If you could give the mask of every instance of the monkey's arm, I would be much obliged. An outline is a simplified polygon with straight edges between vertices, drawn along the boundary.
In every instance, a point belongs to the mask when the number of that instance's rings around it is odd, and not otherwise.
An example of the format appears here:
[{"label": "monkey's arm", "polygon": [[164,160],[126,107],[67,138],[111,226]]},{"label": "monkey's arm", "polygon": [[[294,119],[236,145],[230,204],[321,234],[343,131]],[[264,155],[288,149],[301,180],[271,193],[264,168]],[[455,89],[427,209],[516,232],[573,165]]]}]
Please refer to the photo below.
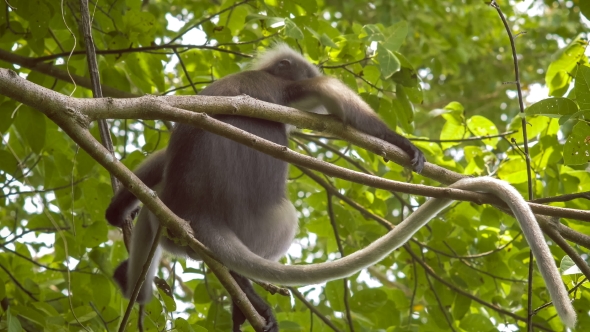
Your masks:
[{"label": "monkey's arm", "polygon": [[358,95],[337,79],[323,76],[313,78],[299,81],[290,82],[285,89],[285,94],[287,97],[287,104],[295,103],[306,99],[311,99],[324,106],[328,112],[335,115],[346,124],[366,133],[384,140],[400,148],[409,155],[413,170],[419,173],[422,171],[425,161],[423,153],[406,138],[398,134],[389,128],[365,102]]},{"label": "monkey's arm", "polygon": [[[109,223],[114,226],[121,227],[126,217],[133,212],[139,203],[138,199],[126,188],[121,188],[115,195],[106,211],[106,218]],[[145,184],[151,188],[161,182],[166,161],[166,156],[165,149],[162,149],[149,156],[134,172],[137,177]]]}]

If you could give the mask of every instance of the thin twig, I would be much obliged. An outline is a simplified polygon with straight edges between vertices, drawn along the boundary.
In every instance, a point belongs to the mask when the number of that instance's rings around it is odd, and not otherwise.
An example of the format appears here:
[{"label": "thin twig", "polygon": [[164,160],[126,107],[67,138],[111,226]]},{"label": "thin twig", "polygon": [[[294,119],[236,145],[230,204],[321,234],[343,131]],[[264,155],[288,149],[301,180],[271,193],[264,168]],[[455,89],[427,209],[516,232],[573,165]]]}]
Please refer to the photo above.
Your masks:
[{"label": "thin twig", "polygon": [[[502,21],[511,45],[511,51],[513,59],[515,80],[515,83],[517,90],[519,105],[519,111],[521,115],[521,125],[523,136],[524,153],[527,169],[527,178],[528,200],[531,201],[534,197],[531,169],[531,163],[528,144],[527,125],[524,109],[524,104],[519,73],[518,57],[517,55],[514,36],[504,15],[496,1],[492,0],[490,4],[497,12]],[[527,305],[528,315],[527,323],[528,331],[532,331],[532,325],[534,312],[532,303],[534,259],[532,251],[529,254],[528,296],[528,301]]]},{"label": "thin twig", "polygon": [[590,200],[590,191],[587,191],[578,193],[571,194],[567,194],[556,196],[541,198],[530,200],[530,202],[538,203],[540,204],[556,202],[565,202],[580,198],[582,198]]},{"label": "thin twig", "polygon": [[342,332],[341,330],[336,327],[333,323],[318,310],[315,306],[305,299],[304,295],[299,292],[296,288],[292,287],[288,287],[288,288],[294,296],[298,298],[306,307],[329,327],[334,331],[337,332]]},{"label": "thin twig", "polygon": [[[119,332],[124,332],[129,318],[132,310],[146,277],[146,275],[151,265],[152,264],[156,264],[159,262],[153,262],[153,257],[159,245],[160,236],[161,236],[163,229],[162,225],[159,225],[157,230],[145,263],[144,264],[141,272],[134,286],[133,291],[126,310],[124,315],[120,323]],[[149,280],[148,282],[152,283],[154,280]],[[142,319],[140,315],[139,320]]]},{"label": "thin twig", "polygon": [[[345,257],[345,254],[339,234],[333,210],[332,194],[328,191],[326,191],[327,195],[328,214],[329,218],[337,245],[341,257]],[[348,278],[343,278],[344,306],[345,304],[346,315],[350,331],[354,332],[354,327],[351,314],[349,303],[349,299]]]}]

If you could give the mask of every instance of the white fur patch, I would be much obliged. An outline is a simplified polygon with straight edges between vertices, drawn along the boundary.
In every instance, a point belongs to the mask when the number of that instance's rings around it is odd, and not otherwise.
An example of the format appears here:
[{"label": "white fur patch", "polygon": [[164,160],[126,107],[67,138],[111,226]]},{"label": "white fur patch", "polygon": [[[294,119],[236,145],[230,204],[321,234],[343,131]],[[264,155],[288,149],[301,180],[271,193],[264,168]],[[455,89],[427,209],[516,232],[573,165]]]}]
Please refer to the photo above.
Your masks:
[{"label": "white fur patch", "polygon": [[[306,63],[311,63],[303,56],[284,43],[277,43],[277,44],[266,50],[257,55],[255,59],[251,62],[248,69],[253,70],[259,70],[272,64],[284,58],[291,57]],[[316,72],[317,76],[321,75],[319,71],[315,66],[311,65],[311,66]]]}]

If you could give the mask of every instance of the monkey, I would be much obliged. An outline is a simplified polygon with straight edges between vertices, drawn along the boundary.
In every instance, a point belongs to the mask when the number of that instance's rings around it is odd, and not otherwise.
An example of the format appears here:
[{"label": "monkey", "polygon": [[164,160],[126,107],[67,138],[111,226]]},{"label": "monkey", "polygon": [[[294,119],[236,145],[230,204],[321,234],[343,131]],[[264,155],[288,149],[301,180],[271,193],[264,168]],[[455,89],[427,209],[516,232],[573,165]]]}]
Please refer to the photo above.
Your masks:
[{"label": "monkey", "polygon": [[[230,140],[185,124],[178,124],[172,132],[169,144],[165,151],[148,158],[137,171],[138,177],[150,187],[156,187],[161,200],[177,215],[190,223],[197,239],[210,249],[228,268],[255,308],[267,322],[266,331],[279,331],[271,309],[255,292],[247,278],[285,285],[314,284],[352,275],[361,269],[377,262],[407,241],[419,229],[450,203],[448,199],[431,199],[392,231],[366,248],[336,261],[304,266],[287,266],[277,262],[287,251],[295,235],[298,223],[295,209],[285,195],[288,164]],[[323,109],[348,125],[398,146],[409,155],[413,170],[420,173],[425,163],[424,154],[408,140],[389,129],[360,97],[337,79],[321,75],[316,67],[286,45],[278,45],[257,58],[250,69],[218,80],[203,90],[200,95],[233,96],[244,94],[265,101],[286,106],[305,105],[306,110]],[[546,243],[529,207],[516,190],[503,181],[487,178],[460,180],[451,187],[491,193],[505,200],[516,215],[530,244],[560,317],[569,326],[575,325],[575,314]],[[115,277],[128,298],[145,262],[158,225],[158,220],[146,209],[142,209],[133,232],[129,259],[116,268]],[[287,145],[287,130],[285,124],[259,119],[229,115],[215,115],[217,119],[278,144]],[[106,219],[116,227],[136,208],[138,201],[128,190],[122,189],[114,197],[106,212]],[[179,246],[165,236],[159,241],[163,248],[174,254],[200,259],[192,250]],[[233,303],[233,329],[238,332],[246,317]],[[151,282],[145,282],[137,298],[140,304],[150,300],[152,292]],[[157,250],[146,278],[152,280],[156,272],[161,249]]]}]

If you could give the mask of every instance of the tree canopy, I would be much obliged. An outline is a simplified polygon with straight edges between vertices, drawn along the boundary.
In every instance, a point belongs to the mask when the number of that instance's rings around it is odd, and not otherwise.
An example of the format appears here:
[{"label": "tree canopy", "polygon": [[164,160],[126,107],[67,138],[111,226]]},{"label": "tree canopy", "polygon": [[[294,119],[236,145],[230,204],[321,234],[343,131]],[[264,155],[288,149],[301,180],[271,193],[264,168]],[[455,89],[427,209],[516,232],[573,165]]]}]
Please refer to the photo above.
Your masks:
[{"label": "tree canopy", "polygon": [[[300,228],[284,264],[311,264],[349,255],[380,238],[429,198],[447,196],[458,200],[383,261],[344,280],[288,289],[265,284],[255,287],[273,307],[282,331],[527,331],[564,331],[517,221],[490,196],[440,190],[464,176],[492,176],[509,182],[531,203],[579,316],[575,331],[590,331],[590,304],[588,254],[590,247],[590,68],[587,36],[590,28],[590,2],[584,0],[470,1],[401,0],[395,1],[323,0],[223,0],[201,1],[173,0],[89,0],[92,41],[84,35],[84,0],[14,0],[0,3],[0,68],[10,69],[31,84],[19,83],[4,70],[0,74],[0,331],[118,331],[128,304],[112,279],[113,271],[128,256],[122,232],[108,225],[104,216],[115,186],[123,171],[106,170],[109,161],[92,142],[101,139],[99,124],[105,118],[116,157],[131,171],[153,152],[166,148],[175,119],[150,108],[150,96],[194,95],[220,78],[246,69],[254,54],[283,41],[317,65],[325,75],[336,77],[359,94],[387,124],[415,142],[431,164],[422,174],[411,173],[396,150],[329,120],[293,113],[240,108],[240,113],[298,125],[289,142],[290,150],[335,165],[339,175],[327,176],[312,164],[290,165],[288,195],[298,211]],[[207,264],[167,255],[160,261],[156,298],[145,307],[145,331],[230,331],[231,300],[228,291]],[[152,105],[168,104],[181,109],[206,111],[202,105],[185,106],[160,96]],[[385,180],[428,186],[420,195]],[[211,100],[223,111],[236,106],[241,99]],[[364,180],[347,169],[385,179],[382,186]],[[125,327],[127,331],[137,331],[137,305]],[[113,97],[112,109],[99,102],[97,77],[104,97]],[[97,55],[95,73],[88,50]],[[84,111],[66,106],[76,102]]]}]

